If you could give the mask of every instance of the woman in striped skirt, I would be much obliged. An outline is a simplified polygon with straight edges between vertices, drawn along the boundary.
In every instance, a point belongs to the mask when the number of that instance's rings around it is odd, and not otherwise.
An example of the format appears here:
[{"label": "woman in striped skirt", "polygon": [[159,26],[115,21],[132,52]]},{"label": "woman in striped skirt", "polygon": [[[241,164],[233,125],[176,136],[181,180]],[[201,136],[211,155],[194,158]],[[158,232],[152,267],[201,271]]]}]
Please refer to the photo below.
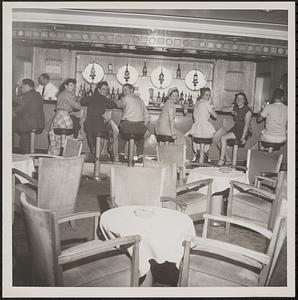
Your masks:
[{"label": "woman in striped skirt", "polygon": [[[56,110],[56,114],[50,127],[49,134],[49,140],[50,144],[49,145],[48,154],[55,155],[59,155],[60,149],[61,136],[54,133],[54,128],[58,128],[73,129],[73,122],[69,114],[73,111],[80,111],[81,107],[80,103],[76,101],[75,96],[75,92],[74,94],[76,84],[76,80],[70,78],[65,80],[62,86],[62,90],[58,95]],[[66,140],[62,140],[62,144],[63,146]]]}]

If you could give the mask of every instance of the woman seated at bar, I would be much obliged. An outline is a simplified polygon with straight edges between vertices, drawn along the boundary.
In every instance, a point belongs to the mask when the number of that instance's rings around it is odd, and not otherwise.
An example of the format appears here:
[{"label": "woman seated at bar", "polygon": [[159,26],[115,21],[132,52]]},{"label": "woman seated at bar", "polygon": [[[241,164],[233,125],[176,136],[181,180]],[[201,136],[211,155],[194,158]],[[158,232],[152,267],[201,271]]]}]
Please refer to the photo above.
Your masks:
[{"label": "woman seated at bar", "polygon": [[104,117],[105,115],[106,109],[113,109],[118,107],[115,102],[108,99],[107,96],[109,87],[107,81],[103,81],[98,83],[96,88],[91,96],[86,96],[81,98],[80,102],[82,106],[87,106],[87,116],[84,125],[87,138],[88,145],[91,153],[94,154],[95,150],[96,137],[99,136],[101,137],[101,149],[100,160],[108,160],[108,153],[112,161],[114,160],[114,155],[110,150],[112,147],[107,144],[114,140],[110,138],[111,133],[113,132],[109,123]]},{"label": "woman seated at bar", "polygon": [[[199,138],[213,138],[216,131],[213,125],[209,121],[210,116],[216,119],[217,117],[214,106],[209,102],[211,97],[211,91],[209,87],[205,87],[200,89],[200,96],[194,107],[193,113],[194,123],[188,135]],[[200,145],[193,142],[193,148],[196,154],[192,162],[199,161],[199,157]],[[210,146],[206,144],[204,148],[205,159],[209,162],[209,159],[207,154],[209,150]]]},{"label": "woman seated at bar", "polygon": [[49,145],[48,154],[53,155],[59,155],[60,151],[60,141],[64,146],[64,140],[61,141],[61,138],[65,139],[64,135],[60,136],[60,135],[55,134],[54,129],[57,128],[69,129],[73,129],[73,122],[70,116],[71,111],[80,111],[81,107],[80,103],[76,101],[75,92],[74,94],[76,83],[76,79],[69,78],[64,81],[59,90],[57,101],[56,109],[56,113],[52,122],[50,126],[49,135],[49,140],[50,144]]},{"label": "woman seated at bar", "polygon": [[168,142],[174,142],[174,140],[178,138],[175,132],[174,125],[174,121],[176,113],[176,103],[178,102],[179,98],[179,93],[178,88],[174,87],[168,90],[168,99],[165,104],[160,114],[155,126],[155,133],[158,142],[160,138],[162,138]]},{"label": "woman seated at bar", "polygon": [[227,140],[232,139],[239,140],[242,145],[246,143],[246,141],[251,134],[249,128],[252,116],[252,112],[248,105],[248,101],[245,93],[241,92],[235,95],[235,99],[233,105],[233,109],[227,108],[229,107],[224,107],[224,110],[229,112],[233,115],[234,125],[228,132],[221,137],[220,150],[221,150],[220,154],[220,158],[218,162],[218,166],[224,166],[225,162],[230,163],[231,161],[227,154]]},{"label": "woman seated at bar", "polygon": [[[287,129],[287,122],[288,116],[287,107],[285,104],[285,93],[281,88],[276,88],[271,99],[270,104],[265,106],[260,112],[257,118],[257,122],[261,122],[266,119],[265,129],[262,130],[260,138],[260,142],[274,143],[281,144],[286,141]],[[260,146],[261,150],[263,148],[261,144]]]}]

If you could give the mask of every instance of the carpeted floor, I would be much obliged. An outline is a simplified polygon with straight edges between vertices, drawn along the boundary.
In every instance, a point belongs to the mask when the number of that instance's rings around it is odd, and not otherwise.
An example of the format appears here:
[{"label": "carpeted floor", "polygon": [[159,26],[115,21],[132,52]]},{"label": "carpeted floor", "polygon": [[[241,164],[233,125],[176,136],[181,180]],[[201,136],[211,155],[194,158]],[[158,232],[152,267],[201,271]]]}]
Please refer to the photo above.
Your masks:
[{"label": "carpeted floor", "polygon": [[[24,226],[21,215],[17,213],[15,218],[15,222],[13,228],[13,243],[15,262],[13,277],[13,282],[15,286],[30,286],[31,268],[31,260],[28,248]],[[77,211],[99,211],[104,212],[107,208],[105,200],[109,192],[109,180],[97,182],[89,179],[83,178],[79,191],[77,205]],[[178,279],[178,271],[173,264],[167,263],[159,265],[152,260],[151,266],[155,287],[160,287],[175,286]],[[231,237],[230,242],[256,250],[263,251],[265,246],[265,239],[262,239],[254,233],[235,227],[231,227]],[[87,238],[91,238],[91,222],[85,221],[76,222],[75,229],[70,228],[67,224],[61,228],[61,236],[62,240],[68,240],[68,247],[70,242],[76,242]],[[287,286],[287,274],[286,267],[287,263],[286,250],[286,242],[283,247],[269,286]],[[224,231],[224,227],[210,227],[210,237],[225,241]],[[196,235],[201,236],[203,226],[202,222],[195,223]]]}]

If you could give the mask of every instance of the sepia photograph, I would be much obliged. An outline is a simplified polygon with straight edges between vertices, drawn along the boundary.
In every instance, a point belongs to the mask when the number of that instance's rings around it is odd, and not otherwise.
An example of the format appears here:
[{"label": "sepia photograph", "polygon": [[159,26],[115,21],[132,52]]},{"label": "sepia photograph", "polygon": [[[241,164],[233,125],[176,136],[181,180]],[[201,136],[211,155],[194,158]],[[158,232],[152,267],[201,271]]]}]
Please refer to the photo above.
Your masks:
[{"label": "sepia photograph", "polygon": [[3,265],[2,298],[79,297],[83,298],[124,297],[295,297],[295,126],[296,122],[295,57],[295,1],[264,2],[99,2],[13,2],[3,1],[2,53],[3,69],[2,131],[3,199],[2,203]]}]

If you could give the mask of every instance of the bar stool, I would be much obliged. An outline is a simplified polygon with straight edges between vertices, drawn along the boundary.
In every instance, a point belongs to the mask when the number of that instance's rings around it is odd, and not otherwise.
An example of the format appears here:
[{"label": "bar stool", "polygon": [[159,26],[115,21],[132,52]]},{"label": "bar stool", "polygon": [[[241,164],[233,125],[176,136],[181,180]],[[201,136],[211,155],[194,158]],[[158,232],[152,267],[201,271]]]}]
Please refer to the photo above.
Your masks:
[{"label": "bar stool", "polygon": [[36,129],[32,129],[34,130],[31,130],[30,135],[30,154],[34,154],[35,150],[35,141]]},{"label": "bar stool", "polygon": [[285,142],[279,143],[275,143],[269,142],[259,141],[263,147],[267,148],[267,151],[270,153],[274,151],[279,151],[281,146],[285,144]]},{"label": "bar stool", "polygon": [[175,141],[171,136],[165,135],[156,135],[157,142],[161,145],[168,145],[170,143],[174,144],[175,142]]},{"label": "bar stool", "polygon": [[231,147],[233,147],[232,161],[232,165],[235,166],[236,166],[237,160],[237,156],[238,148],[240,147],[244,147],[245,144],[241,144],[241,141],[237,139],[228,139],[227,141],[227,145]]},{"label": "bar stool", "polygon": [[55,134],[60,136],[60,155],[64,154],[63,153],[64,144],[63,146],[62,142],[64,140],[64,136],[68,136],[73,134],[74,130],[73,129],[65,128],[54,128],[53,130]]},{"label": "bar stool", "polygon": [[133,162],[134,146],[134,141],[137,140],[142,139],[144,135],[142,134],[124,133],[122,134],[122,138],[129,141],[128,156],[128,166],[133,166]]},{"label": "bar stool", "polygon": [[[195,144],[199,144],[200,146],[200,152],[199,163],[201,166],[204,162],[204,151],[205,145],[210,145],[212,143],[213,139],[214,138],[205,138],[193,137],[193,141]],[[198,154],[197,152],[196,156]]]}]

